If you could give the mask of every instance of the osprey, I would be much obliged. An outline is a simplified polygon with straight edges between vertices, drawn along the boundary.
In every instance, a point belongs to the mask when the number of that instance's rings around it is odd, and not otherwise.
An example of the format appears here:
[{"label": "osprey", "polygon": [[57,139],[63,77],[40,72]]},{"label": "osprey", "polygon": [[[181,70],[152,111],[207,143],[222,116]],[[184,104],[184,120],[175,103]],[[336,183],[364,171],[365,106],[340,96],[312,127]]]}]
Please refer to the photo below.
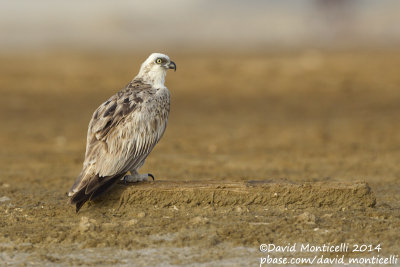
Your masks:
[{"label": "osprey", "polygon": [[[76,204],[76,213],[85,202],[101,195],[122,178],[126,182],[133,182],[146,181],[150,177],[155,178],[151,173],[139,174],[138,169],[144,164],[145,160],[162,136],[166,128],[170,105],[170,92],[164,85],[167,69],[176,69],[175,63],[166,55],[158,53],[153,53],[143,63],[137,76],[123,89],[111,97],[97,108],[94,113],[88,127],[86,151],[82,170],[68,193],[71,204]],[[126,175],[128,171],[131,175]]]}]

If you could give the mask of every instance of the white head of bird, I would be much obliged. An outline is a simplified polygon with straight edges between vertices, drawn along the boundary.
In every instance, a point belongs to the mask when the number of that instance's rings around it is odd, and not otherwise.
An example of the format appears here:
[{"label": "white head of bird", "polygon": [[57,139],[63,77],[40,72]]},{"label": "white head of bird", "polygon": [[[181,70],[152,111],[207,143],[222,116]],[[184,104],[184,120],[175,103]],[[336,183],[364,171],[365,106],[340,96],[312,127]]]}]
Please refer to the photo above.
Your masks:
[{"label": "white head of bird", "polygon": [[143,82],[151,84],[154,88],[164,87],[166,73],[168,69],[174,69],[176,72],[176,66],[174,62],[170,60],[170,59],[167,55],[159,53],[152,53],[142,64],[139,72],[135,79],[142,79]]}]

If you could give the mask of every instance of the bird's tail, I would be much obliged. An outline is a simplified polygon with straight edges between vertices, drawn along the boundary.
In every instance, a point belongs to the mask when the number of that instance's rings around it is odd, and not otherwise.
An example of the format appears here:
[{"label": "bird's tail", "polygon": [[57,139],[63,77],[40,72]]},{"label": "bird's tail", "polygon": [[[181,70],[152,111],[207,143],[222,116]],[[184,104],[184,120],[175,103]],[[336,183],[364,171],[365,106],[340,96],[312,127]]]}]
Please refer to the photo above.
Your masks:
[{"label": "bird's tail", "polygon": [[74,195],[76,193],[75,189],[77,188],[80,183],[82,179],[82,176],[83,170],[78,176],[75,181],[73,185],[71,187],[68,193],[68,197],[69,195],[70,197]]},{"label": "bird's tail", "polygon": [[[118,175],[116,176],[106,177],[102,177],[101,180],[94,189],[91,189],[91,183],[88,183],[80,188],[80,189],[72,194],[70,200],[70,204],[75,204],[76,206],[76,212],[78,212],[85,203],[90,200],[93,200],[100,196],[106,192],[116,183],[121,179],[123,175]],[[99,177],[95,177],[94,179],[99,179]]]}]

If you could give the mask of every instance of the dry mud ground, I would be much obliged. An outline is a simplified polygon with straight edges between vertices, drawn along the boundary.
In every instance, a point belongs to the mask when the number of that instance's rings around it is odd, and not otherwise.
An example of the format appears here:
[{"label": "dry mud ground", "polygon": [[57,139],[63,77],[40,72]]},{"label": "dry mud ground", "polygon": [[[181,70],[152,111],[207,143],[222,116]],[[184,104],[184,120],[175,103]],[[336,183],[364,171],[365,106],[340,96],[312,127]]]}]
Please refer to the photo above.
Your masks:
[{"label": "dry mud ground", "polygon": [[[348,243],[382,245],[381,257],[400,253],[400,52],[329,52],[307,51],[263,54],[198,54],[168,53],[178,66],[177,73],[168,73],[167,84],[172,94],[171,114],[167,130],[162,140],[149,157],[141,171],[154,173],[157,181],[126,187],[119,185],[102,199],[84,206],[78,215],[67,203],[66,193],[80,170],[84,153],[87,125],[93,111],[99,104],[125,85],[136,73],[145,56],[129,54],[107,54],[60,52],[22,54],[4,54],[0,56],[0,230],[0,265],[43,266],[59,265],[180,266],[258,266],[261,257],[266,257],[258,250],[261,243],[281,245],[307,243],[315,245]],[[347,252],[346,257],[368,254]],[[291,255],[300,257],[307,254],[296,252]],[[290,254],[272,253],[276,256]]]}]

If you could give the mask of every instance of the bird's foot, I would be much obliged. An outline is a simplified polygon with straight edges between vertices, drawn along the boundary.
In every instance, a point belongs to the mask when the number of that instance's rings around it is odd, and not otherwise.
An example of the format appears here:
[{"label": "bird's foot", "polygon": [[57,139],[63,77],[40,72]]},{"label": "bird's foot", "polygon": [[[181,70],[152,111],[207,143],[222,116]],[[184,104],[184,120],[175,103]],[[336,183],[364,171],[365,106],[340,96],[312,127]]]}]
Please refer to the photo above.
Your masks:
[{"label": "bird's foot", "polygon": [[149,181],[149,177],[151,177],[154,182],[154,176],[150,173],[147,174],[143,174],[131,175],[125,175],[123,179],[124,184],[131,183],[147,181]]}]

